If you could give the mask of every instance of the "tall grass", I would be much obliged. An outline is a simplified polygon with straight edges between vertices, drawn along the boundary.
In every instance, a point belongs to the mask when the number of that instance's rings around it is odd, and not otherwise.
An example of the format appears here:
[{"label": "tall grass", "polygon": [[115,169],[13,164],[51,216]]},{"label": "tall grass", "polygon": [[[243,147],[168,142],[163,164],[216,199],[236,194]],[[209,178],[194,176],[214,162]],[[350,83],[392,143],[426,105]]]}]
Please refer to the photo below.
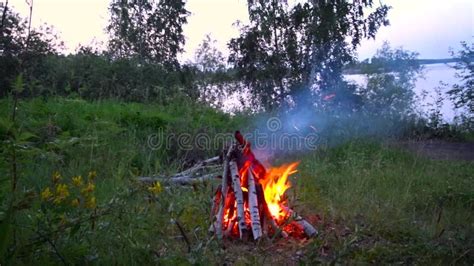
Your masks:
[{"label": "tall grass", "polygon": [[[205,186],[197,192],[175,188],[163,191],[159,197],[146,200],[150,195],[147,188],[133,182],[135,175],[164,174],[177,171],[196,160],[215,155],[223,147],[218,147],[213,150],[194,149],[185,151],[179,150],[175,139],[169,142],[170,150],[164,146],[153,150],[148,143],[148,136],[155,134],[167,135],[185,133],[192,135],[204,132],[211,136],[221,132],[230,132],[246,122],[243,118],[229,116],[212,109],[190,102],[181,102],[166,106],[123,103],[113,101],[91,102],[81,100],[57,98],[46,101],[39,99],[20,102],[17,112],[18,116],[15,127],[20,134],[28,133],[28,139],[17,145],[20,176],[18,199],[26,200],[15,204],[25,206],[17,208],[14,225],[16,235],[11,238],[6,262],[21,262],[27,264],[37,262],[49,264],[53,262],[84,263],[97,261],[114,264],[137,264],[173,258],[183,261],[182,255],[187,253],[177,227],[170,219],[180,220],[190,232],[190,237],[196,235],[204,238],[207,234],[209,200],[212,188]],[[55,171],[61,173],[64,183],[70,182],[72,177],[79,175],[86,176],[89,171],[97,171],[95,194],[98,204],[98,212],[105,211],[97,221],[75,224],[78,219],[88,219],[94,215],[85,211],[53,206],[53,214],[47,210],[50,206],[39,200],[42,190],[50,185],[55,190],[50,178]],[[7,178],[10,174],[8,152],[2,149],[0,172],[3,179],[0,197],[2,202],[0,219],[6,221],[10,192]],[[11,129],[7,127],[11,103],[7,98],[0,102],[1,132],[2,146],[8,142]],[[71,218],[65,224],[59,220],[64,216]]]},{"label": "tall grass", "polygon": [[336,224],[341,224],[349,228],[350,235],[332,244],[354,241],[345,244],[346,254],[335,256],[331,259],[351,259],[369,262],[427,262],[451,263],[459,259],[473,259],[474,231],[472,224],[474,220],[474,166],[473,162],[433,161],[418,157],[402,150],[384,145],[365,141],[353,141],[339,147],[331,149],[323,153],[314,153],[303,158],[301,165],[301,177],[297,182],[298,195],[305,204],[305,210],[309,212],[319,212]]},{"label": "tall grass", "polygon": [[[220,147],[208,150],[194,149],[187,151],[180,150],[175,142],[170,143],[171,149],[151,149],[147,143],[147,136],[161,130],[164,135],[187,133],[194,135],[205,132],[210,135],[246,128],[249,116],[231,116],[185,101],[166,106],[116,102],[112,101],[94,102],[66,99],[34,100],[19,103],[17,129],[22,133],[28,132],[27,139],[18,146],[20,177],[18,195],[14,202],[15,214],[11,224],[15,232],[7,237],[8,245],[2,262],[18,264],[169,264],[278,263],[282,264],[299,262],[311,264],[316,262],[331,263],[468,263],[473,261],[474,185],[474,164],[469,162],[431,161],[383,144],[361,140],[353,140],[336,147],[279,159],[301,161],[299,173],[289,194],[296,209],[306,217],[320,216],[312,220],[320,231],[320,236],[303,246],[283,239],[283,247],[265,242],[243,246],[236,242],[225,248],[208,234],[210,203],[215,186],[213,182],[190,188],[170,187],[157,194],[151,193],[147,187],[134,181],[134,176],[174,172],[195,160],[218,154]],[[97,199],[97,208],[93,210],[53,205],[40,199],[45,187],[52,186],[51,176],[55,170],[62,174],[62,182],[70,184],[72,176],[85,175],[94,169],[97,173],[95,195]],[[8,216],[9,185],[6,180],[1,186],[0,220],[6,223]],[[0,100],[0,118],[7,119],[11,107],[8,100]],[[0,161],[0,175],[9,177],[9,162],[7,153]],[[288,253],[300,248],[303,255],[294,261]],[[8,132],[1,128],[2,146],[8,138]],[[177,223],[184,227],[184,236],[179,229]]]}]

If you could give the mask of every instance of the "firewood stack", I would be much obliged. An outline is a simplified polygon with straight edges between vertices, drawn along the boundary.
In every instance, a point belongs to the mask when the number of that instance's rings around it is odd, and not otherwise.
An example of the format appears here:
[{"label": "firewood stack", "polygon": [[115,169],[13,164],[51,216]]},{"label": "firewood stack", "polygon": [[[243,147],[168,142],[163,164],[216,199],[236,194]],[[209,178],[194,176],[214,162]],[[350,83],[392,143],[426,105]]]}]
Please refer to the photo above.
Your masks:
[{"label": "firewood stack", "polygon": [[261,182],[266,176],[267,171],[263,165],[258,161],[252,152],[250,143],[244,139],[238,130],[235,134],[236,140],[223,155],[223,167],[222,182],[218,187],[215,193],[211,214],[212,224],[209,231],[214,234],[220,239],[225,237],[230,238],[250,239],[257,240],[264,236],[279,235],[287,238],[288,234],[287,231],[300,231],[299,235],[304,235],[307,237],[312,237],[316,235],[317,231],[313,226],[292,210],[285,206],[281,206],[281,211],[286,214],[285,219],[278,220],[271,213],[265,200],[264,189]]}]

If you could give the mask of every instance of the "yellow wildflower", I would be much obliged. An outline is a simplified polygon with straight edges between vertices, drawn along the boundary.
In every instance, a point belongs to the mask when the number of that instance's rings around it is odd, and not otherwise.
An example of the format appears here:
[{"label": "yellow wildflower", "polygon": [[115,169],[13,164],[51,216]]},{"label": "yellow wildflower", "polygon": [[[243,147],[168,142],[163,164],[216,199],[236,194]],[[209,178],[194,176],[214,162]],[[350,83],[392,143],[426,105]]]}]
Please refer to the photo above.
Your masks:
[{"label": "yellow wildflower", "polygon": [[60,184],[56,185],[56,195],[62,197],[66,198],[67,197],[69,196],[69,192],[68,187],[66,184]]},{"label": "yellow wildflower", "polygon": [[53,195],[53,194],[50,189],[51,188],[47,187],[41,192],[41,199],[45,201],[49,200]]},{"label": "yellow wildflower", "polygon": [[86,187],[81,190],[81,193],[86,194],[93,192],[95,188],[95,186],[92,182],[88,182],[86,186]]},{"label": "yellow wildflower", "polygon": [[65,184],[57,184],[56,187],[56,193],[55,198],[53,202],[56,204],[58,204],[65,199],[70,195],[69,193],[68,186]]},{"label": "yellow wildflower", "polygon": [[148,191],[149,191],[154,194],[156,195],[160,193],[162,190],[161,184],[157,181],[158,182],[155,182],[153,186],[148,187]]},{"label": "yellow wildflower", "polygon": [[79,187],[83,185],[82,175],[81,177],[81,175],[77,176],[76,176],[72,178],[72,182],[74,186]]},{"label": "yellow wildflower", "polygon": [[85,207],[88,208],[92,209],[96,208],[96,198],[97,197],[93,196],[91,197],[86,200]]},{"label": "yellow wildflower", "polygon": [[80,202],[78,198],[76,198],[71,201],[71,205],[74,207],[78,207],[80,204]]},{"label": "yellow wildflower", "polygon": [[57,171],[55,171],[54,173],[53,171],[52,179],[53,183],[57,183],[61,178],[61,174]]},{"label": "yellow wildflower", "polygon": [[97,175],[96,171],[90,171],[88,174],[89,181],[90,180],[94,180]]}]

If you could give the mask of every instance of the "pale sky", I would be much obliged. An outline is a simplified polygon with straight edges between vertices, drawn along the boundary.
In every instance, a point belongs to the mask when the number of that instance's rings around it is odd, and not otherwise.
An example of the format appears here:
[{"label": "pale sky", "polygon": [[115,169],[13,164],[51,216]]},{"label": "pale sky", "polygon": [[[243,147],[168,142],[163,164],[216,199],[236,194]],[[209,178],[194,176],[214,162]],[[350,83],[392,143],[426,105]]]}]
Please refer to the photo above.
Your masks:
[{"label": "pale sky", "polygon": [[[386,39],[394,46],[402,46],[406,49],[419,52],[421,58],[444,58],[449,57],[449,47],[457,48],[462,40],[473,42],[474,30],[474,0],[381,0],[393,7],[389,13],[390,26],[381,29],[378,33],[375,41],[364,41],[358,50],[360,59],[371,57]],[[67,47],[67,52],[73,52],[79,44],[89,44],[94,40],[106,42],[107,38],[104,29],[108,20],[108,0],[34,0],[34,7],[32,25],[36,26],[46,23],[54,26]],[[239,32],[232,24],[237,20],[248,22],[246,0],[188,0],[186,7],[191,13],[184,31],[186,38],[185,53],[180,57],[183,61],[193,58],[194,52],[206,34],[210,33],[217,41],[220,50],[227,54],[227,43],[230,38],[238,36]],[[10,0],[9,5],[26,18],[28,10],[25,0]]]}]

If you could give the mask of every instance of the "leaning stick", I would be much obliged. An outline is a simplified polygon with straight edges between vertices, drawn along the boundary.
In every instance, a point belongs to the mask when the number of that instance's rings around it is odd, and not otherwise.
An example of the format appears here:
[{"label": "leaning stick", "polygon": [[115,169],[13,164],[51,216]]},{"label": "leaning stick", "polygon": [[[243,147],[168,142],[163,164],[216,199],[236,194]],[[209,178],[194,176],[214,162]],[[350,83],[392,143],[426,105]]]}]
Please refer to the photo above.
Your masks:
[{"label": "leaning stick", "polygon": [[237,219],[239,230],[239,235],[242,240],[243,236],[243,235],[247,228],[245,221],[244,210],[244,204],[243,193],[241,187],[240,180],[240,176],[238,170],[237,163],[233,160],[229,162],[229,169],[231,174],[234,192],[237,204]]},{"label": "leaning stick", "polygon": [[229,177],[229,162],[233,153],[234,153],[235,148],[236,148],[234,144],[230,146],[228,151],[227,154],[224,155],[223,162],[223,167],[222,186],[222,193],[224,198],[226,198],[229,188],[229,184],[231,183],[231,179]]},{"label": "leaning stick", "polygon": [[229,190],[229,161],[234,149],[234,144],[233,146],[232,144],[227,153],[223,159],[223,173],[222,178],[221,191],[222,199],[220,203],[215,226],[217,238],[222,240],[223,234],[222,229],[224,212],[228,190]]},{"label": "leaning stick", "polygon": [[256,188],[255,181],[251,168],[249,168],[248,171],[248,193],[249,207],[251,222],[252,231],[254,239],[255,240],[259,239],[262,235],[262,230],[260,220],[259,207],[257,197],[257,193]]}]

